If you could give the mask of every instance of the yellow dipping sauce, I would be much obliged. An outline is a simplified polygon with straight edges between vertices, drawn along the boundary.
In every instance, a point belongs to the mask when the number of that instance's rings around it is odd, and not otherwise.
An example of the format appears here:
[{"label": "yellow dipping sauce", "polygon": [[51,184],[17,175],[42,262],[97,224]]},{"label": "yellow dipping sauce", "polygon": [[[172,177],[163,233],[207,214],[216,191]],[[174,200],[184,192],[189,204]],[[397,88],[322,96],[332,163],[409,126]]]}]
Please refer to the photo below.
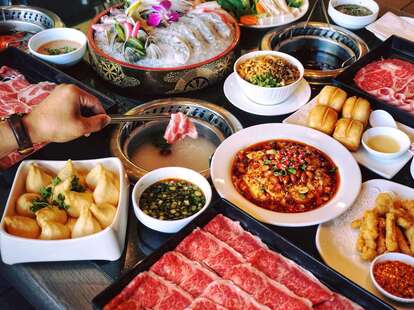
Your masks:
[{"label": "yellow dipping sauce", "polygon": [[392,137],[388,135],[378,135],[370,137],[369,137],[367,141],[367,145],[372,149],[379,152],[386,153],[395,153],[399,151],[400,150],[400,146],[398,142]]}]

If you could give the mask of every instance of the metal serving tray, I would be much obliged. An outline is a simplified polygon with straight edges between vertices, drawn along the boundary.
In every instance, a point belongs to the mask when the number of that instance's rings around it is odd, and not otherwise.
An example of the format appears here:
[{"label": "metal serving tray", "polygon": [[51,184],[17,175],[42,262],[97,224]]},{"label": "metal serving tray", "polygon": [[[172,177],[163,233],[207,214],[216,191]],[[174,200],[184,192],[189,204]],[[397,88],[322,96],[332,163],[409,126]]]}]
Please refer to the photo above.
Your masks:
[{"label": "metal serving tray", "polygon": [[414,64],[414,42],[396,36],[392,36],[372,50],[359,60],[350,66],[333,80],[333,83],[347,91],[354,93],[369,100],[376,109],[383,109],[389,111],[395,119],[411,127],[414,127],[414,116],[409,113],[383,101],[367,93],[358,87],[356,85],[353,80],[358,70],[372,62],[377,60],[391,58],[398,58],[410,62]]},{"label": "metal serving tray", "polygon": [[101,309],[111,300],[138,274],[149,269],[154,263],[160,259],[163,254],[174,249],[179,243],[197,227],[202,227],[208,223],[213,217],[220,213],[232,219],[240,222],[244,229],[257,236],[273,250],[294,261],[301,266],[312,273],[322,282],[334,291],[339,293],[358,303],[366,309],[393,309],[393,308],[356,284],[341,275],[329,267],[323,264],[259,222],[228,202],[223,200],[219,200],[198,217],[172,237],[156,251],[136,265],[98,295],[92,301],[95,309]]},{"label": "metal serving tray", "polygon": [[116,102],[110,98],[79,81],[50,65],[14,47],[10,47],[0,51],[0,66],[6,65],[17,70],[24,75],[27,80],[32,83],[37,83],[43,81],[49,81],[57,84],[68,83],[76,85],[95,96],[100,100],[105,110],[113,112],[112,111],[116,110]]}]

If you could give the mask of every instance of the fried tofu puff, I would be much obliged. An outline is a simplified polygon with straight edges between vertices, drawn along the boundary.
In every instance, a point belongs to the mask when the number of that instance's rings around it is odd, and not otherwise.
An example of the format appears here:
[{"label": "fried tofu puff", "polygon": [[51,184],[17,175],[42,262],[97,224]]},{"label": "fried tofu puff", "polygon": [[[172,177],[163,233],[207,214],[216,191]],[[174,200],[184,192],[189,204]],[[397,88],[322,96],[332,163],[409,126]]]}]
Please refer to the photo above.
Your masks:
[{"label": "fried tofu puff", "polygon": [[399,247],[398,248],[397,232],[396,219],[396,215],[393,213],[387,213],[386,216],[386,231],[385,238],[387,251],[391,252],[398,251]]},{"label": "fried tofu puff", "polygon": [[370,261],[376,256],[376,246],[377,248],[376,240],[378,237],[378,216],[374,210],[369,210],[364,213],[364,224],[361,229],[362,236],[364,240],[364,244],[361,255],[362,259]]}]

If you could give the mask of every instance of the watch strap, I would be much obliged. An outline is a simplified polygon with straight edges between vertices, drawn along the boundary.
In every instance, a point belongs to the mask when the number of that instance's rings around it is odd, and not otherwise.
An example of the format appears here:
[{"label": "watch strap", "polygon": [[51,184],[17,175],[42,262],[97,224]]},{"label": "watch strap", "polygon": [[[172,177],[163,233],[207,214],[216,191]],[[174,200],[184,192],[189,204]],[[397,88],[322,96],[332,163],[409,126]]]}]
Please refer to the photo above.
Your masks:
[{"label": "watch strap", "polygon": [[29,135],[28,134],[22,120],[23,115],[21,114],[12,114],[6,119],[15,137],[16,141],[18,145],[18,152],[23,155],[30,153],[33,151],[33,145]]}]

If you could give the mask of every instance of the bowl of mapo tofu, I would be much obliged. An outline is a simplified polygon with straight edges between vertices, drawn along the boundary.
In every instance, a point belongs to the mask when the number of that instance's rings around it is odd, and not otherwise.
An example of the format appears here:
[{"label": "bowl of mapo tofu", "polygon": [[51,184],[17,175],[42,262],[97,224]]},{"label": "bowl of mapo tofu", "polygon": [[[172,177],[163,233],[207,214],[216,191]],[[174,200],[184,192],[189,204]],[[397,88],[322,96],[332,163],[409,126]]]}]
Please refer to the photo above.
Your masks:
[{"label": "bowl of mapo tofu", "polygon": [[105,158],[104,159],[73,161],[25,161],[21,163],[17,171],[0,225],[1,254],[3,262],[10,264],[25,262],[81,260],[117,260],[123,252],[127,220],[128,196],[128,183],[123,166],[117,158]]}]

